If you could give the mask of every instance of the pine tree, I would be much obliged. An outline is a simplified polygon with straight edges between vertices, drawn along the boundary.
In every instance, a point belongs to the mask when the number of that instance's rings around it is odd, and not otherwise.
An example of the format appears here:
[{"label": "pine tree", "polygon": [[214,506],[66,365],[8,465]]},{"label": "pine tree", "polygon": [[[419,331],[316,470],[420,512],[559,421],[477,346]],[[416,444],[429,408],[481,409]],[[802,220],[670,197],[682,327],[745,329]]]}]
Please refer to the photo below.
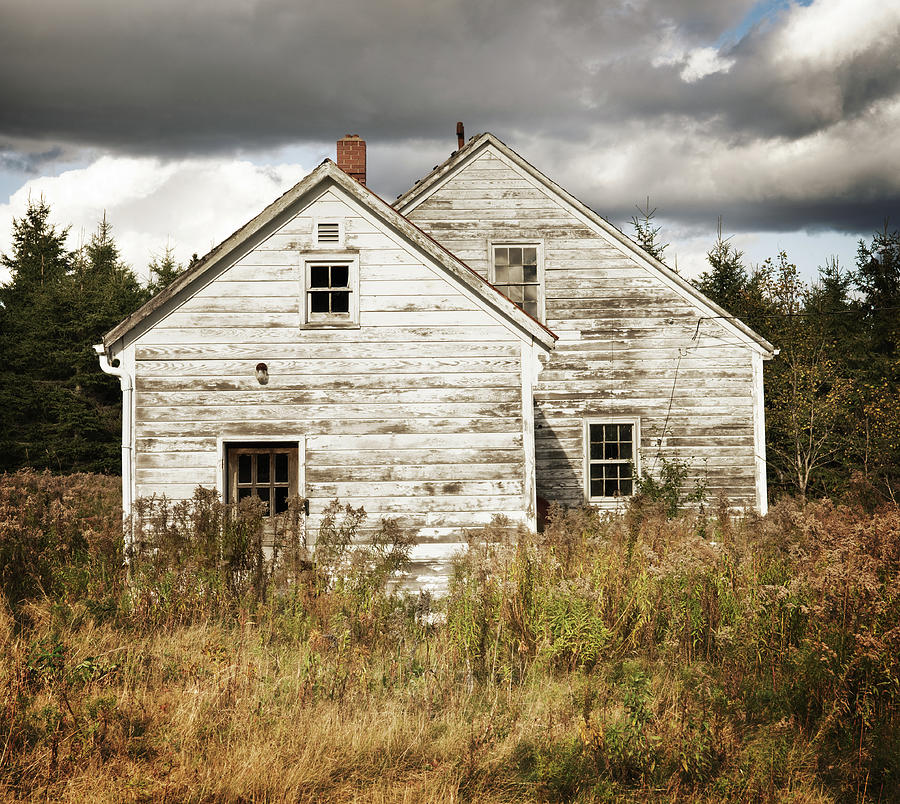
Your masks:
[{"label": "pine tree", "polygon": [[662,227],[652,225],[657,209],[650,206],[650,199],[648,195],[645,207],[636,206],[639,216],[632,215],[631,224],[635,231],[635,241],[649,254],[658,260],[663,261],[663,254],[668,245],[667,243],[661,243],[659,238]]},{"label": "pine tree", "polygon": [[743,253],[735,248],[723,234],[722,220],[719,218],[717,229],[717,240],[713,247],[707,254],[707,260],[711,269],[702,273],[694,283],[703,293],[731,314],[741,317],[750,279],[743,263]]},{"label": "pine tree", "polygon": [[49,207],[43,200],[31,204],[23,219],[14,221],[12,253],[0,257],[0,261],[11,272],[11,281],[0,289],[0,469],[12,469],[25,465],[62,471],[116,471],[119,461],[119,406],[121,400],[117,381],[101,372],[91,346],[148,296],[121,260],[105,215],[89,244],[72,255],[65,247],[66,230],[58,230],[49,223]]},{"label": "pine tree", "polygon": [[166,287],[174,281],[186,268],[177,262],[174,256],[174,249],[167,245],[162,256],[154,257],[149,266],[150,280],[149,289],[154,293],[158,292]]}]

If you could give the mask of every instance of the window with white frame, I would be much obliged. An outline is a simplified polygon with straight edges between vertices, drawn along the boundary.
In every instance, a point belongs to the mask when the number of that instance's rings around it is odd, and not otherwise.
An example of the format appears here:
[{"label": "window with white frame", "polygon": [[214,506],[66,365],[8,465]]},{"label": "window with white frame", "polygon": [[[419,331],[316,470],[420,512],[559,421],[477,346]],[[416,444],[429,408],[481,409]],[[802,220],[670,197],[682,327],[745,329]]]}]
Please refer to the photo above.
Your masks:
[{"label": "window with white frame", "polygon": [[543,293],[542,284],[543,274],[541,245],[537,243],[497,243],[492,245],[492,253],[491,280],[495,287],[526,312],[538,320],[543,319]]},{"label": "window with white frame", "polygon": [[303,266],[304,281],[303,322],[305,326],[322,326],[327,327],[358,326],[359,318],[359,304],[358,291],[359,287],[358,262],[355,255],[337,255],[333,256],[323,256],[305,260]]},{"label": "window with white frame", "polygon": [[587,419],[585,423],[585,451],[586,491],[589,501],[600,501],[629,496],[634,493],[634,483],[637,472],[639,433],[637,420],[613,419]]}]

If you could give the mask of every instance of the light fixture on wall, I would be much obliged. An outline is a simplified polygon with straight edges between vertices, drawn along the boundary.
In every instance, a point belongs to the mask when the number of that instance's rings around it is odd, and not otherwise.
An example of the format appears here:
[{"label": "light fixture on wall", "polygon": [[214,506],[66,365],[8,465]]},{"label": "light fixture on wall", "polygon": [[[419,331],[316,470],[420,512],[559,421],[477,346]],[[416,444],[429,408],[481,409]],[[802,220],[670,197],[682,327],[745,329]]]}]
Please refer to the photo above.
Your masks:
[{"label": "light fixture on wall", "polygon": [[261,362],[257,364],[255,371],[256,377],[260,385],[267,385],[269,380],[268,369],[267,364]]}]

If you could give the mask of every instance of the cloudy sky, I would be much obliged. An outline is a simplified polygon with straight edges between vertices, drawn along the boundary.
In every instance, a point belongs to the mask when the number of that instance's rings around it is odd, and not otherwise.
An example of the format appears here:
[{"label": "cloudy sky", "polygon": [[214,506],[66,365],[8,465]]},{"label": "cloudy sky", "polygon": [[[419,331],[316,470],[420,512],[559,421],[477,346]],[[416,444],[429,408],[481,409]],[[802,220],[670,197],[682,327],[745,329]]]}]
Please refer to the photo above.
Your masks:
[{"label": "cloudy sky", "polygon": [[169,243],[181,260],[206,251],[333,152],[335,139],[357,132],[368,141],[369,186],[390,200],[455,149],[455,121],[465,121],[467,136],[488,129],[627,233],[635,205],[649,196],[670,246],[666,257],[688,275],[697,274],[714,239],[718,215],[751,265],[783,248],[809,277],[832,254],[851,267],[858,237],[868,237],[887,217],[900,226],[900,0],[541,0],[78,0],[0,0],[0,250],[8,250],[11,219],[23,213],[29,197],[44,196],[60,224],[72,224],[72,245],[89,236],[105,209],[126,258],[139,273]]}]

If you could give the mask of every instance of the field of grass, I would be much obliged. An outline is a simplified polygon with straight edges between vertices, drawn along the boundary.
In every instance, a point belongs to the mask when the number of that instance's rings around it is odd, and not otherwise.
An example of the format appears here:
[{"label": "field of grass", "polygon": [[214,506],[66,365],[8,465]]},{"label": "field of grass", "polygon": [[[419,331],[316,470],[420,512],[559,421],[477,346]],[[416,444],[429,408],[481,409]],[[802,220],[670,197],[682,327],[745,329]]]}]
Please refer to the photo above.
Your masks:
[{"label": "field of grass", "polygon": [[346,550],[364,514],[335,504],[315,555],[308,555],[299,536],[299,508],[285,521],[275,567],[259,551],[259,511],[231,510],[206,493],[183,505],[146,501],[137,513],[144,540],[127,577],[121,565],[117,478],[19,473],[0,478],[0,799],[30,801],[523,802],[527,801],[900,802],[900,512],[782,501],[766,518],[736,518],[715,507],[669,519],[662,507],[643,500],[621,518],[605,518],[590,510],[556,511],[543,535],[520,533],[499,521],[472,536],[444,600],[391,595],[391,574],[403,565],[409,537],[387,522],[363,551]]}]

